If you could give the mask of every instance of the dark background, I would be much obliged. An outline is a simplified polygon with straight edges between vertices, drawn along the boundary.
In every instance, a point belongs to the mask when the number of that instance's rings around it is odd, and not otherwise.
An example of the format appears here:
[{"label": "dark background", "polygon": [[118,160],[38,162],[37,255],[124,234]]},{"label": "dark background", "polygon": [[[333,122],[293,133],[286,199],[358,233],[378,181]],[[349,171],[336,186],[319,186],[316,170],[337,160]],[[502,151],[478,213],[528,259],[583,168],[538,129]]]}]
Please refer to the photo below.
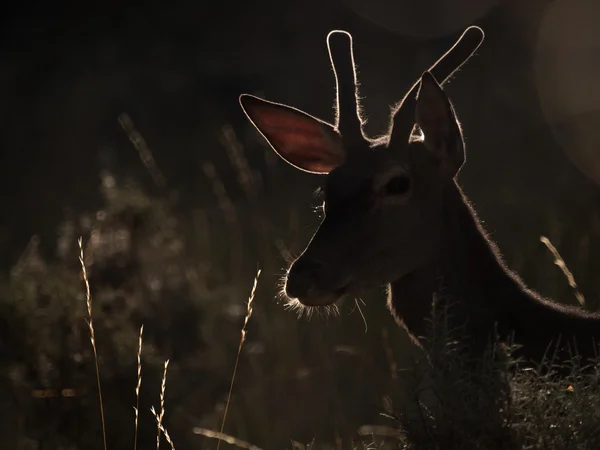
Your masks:
[{"label": "dark background", "polygon": [[[404,332],[396,328],[385,308],[381,289],[364,298],[367,330],[352,301],[343,306],[340,319],[300,321],[273,299],[287,257],[300,251],[319,221],[314,194],[320,177],[301,174],[277,159],[253,130],[236,101],[243,91],[290,104],[330,122],[335,88],[324,39],[331,29],[345,29],[353,34],[369,135],[381,134],[387,127],[389,108],[471,23],[481,26],[486,34],[485,44],[447,87],[466,135],[468,160],[459,180],[508,261],[534,289],[571,304],[576,300],[538,236],[549,236],[571,268],[590,309],[596,309],[600,296],[597,279],[600,227],[600,157],[600,91],[596,82],[600,77],[600,7],[591,1],[544,0],[388,2],[331,1],[277,2],[272,0],[183,2],[45,2],[12,4],[0,18],[0,308],[0,367],[5,448],[101,448],[100,426],[76,238],[83,235],[90,270],[110,448],[132,448],[138,329],[145,324],[144,374],[140,410],[140,446],[154,445],[154,420],[148,409],[158,403],[163,360],[170,359],[165,422],[178,448],[215,444],[193,432],[194,427],[218,429],[237,348],[247,298],[257,266],[263,269],[225,431],[264,448],[290,448],[290,441],[326,443],[354,433],[361,424],[380,422],[381,397],[397,392],[386,351],[391,344],[400,362],[411,350]],[[166,183],[156,182],[117,119],[126,112],[146,143]],[[39,389],[76,388],[74,398],[36,399],[30,392]]]}]

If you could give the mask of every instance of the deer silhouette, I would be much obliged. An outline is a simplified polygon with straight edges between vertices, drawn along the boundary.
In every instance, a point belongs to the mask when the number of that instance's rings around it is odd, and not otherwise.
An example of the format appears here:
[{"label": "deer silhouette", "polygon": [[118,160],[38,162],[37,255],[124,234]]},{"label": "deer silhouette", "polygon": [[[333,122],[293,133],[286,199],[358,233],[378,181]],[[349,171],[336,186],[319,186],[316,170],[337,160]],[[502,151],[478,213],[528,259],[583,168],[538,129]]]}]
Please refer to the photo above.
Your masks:
[{"label": "deer silhouette", "polygon": [[484,342],[495,331],[502,340],[510,336],[521,346],[520,353],[529,362],[540,362],[550,349],[559,359],[570,357],[575,350],[582,358],[596,357],[595,338],[600,338],[600,316],[548,300],[528,289],[515,273],[507,268],[496,246],[488,237],[469,202],[457,182],[457,175],[466,158],[462,131],[451,103],[438,82],[444,83],[475,51],[484,39],[483,31],[477,27],[469,27],[450,50],[422,75],[392,112],[388,134],[375,140],[365,136],[357,86],[351,35],[343,31],[331,31],[326,39],[336,80],[336,117],[333,125],[294,108],[245,94],[240,97],[240,104],[250,120],[279,156],[294,167],[309,173],[326,175],[322,188],[324,197],[324,218],[305,250],[291,265],[286,275],[284,291],[290,302],[309,307],[323,307],[334,304],[339,298],[379,285],[388,284],[388,307],[395,318],[415,339],[425,335],[433,304],[454,304],[454,319],[475,342]]}]

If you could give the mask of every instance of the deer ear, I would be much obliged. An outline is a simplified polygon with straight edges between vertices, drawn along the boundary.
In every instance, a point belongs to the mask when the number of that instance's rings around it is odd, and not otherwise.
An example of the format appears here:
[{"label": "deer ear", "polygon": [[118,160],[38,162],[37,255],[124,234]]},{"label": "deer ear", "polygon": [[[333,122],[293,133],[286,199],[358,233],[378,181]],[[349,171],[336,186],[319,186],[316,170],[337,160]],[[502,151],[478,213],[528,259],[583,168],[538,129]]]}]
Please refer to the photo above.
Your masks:
[{"label": "deer ear", "polygon": [[293,166],[304,171],[321,174],[325,174],[342,164],[345,158],[341,136],[332,126],[297,109],[287,106],[267,101],[244,93],[240,98],[242,108],[250,120],[280,157]]},{"label": "deer ear", "polygon": [[424,143],[427,149],[439,157],[445,168],[450,172],[452,177],[456,175],[465,160],[464,146],[460,127],[449,99],[435,79],[429,72],[425,72],[421,78],[416,107],[416,122],[424,135]]}]

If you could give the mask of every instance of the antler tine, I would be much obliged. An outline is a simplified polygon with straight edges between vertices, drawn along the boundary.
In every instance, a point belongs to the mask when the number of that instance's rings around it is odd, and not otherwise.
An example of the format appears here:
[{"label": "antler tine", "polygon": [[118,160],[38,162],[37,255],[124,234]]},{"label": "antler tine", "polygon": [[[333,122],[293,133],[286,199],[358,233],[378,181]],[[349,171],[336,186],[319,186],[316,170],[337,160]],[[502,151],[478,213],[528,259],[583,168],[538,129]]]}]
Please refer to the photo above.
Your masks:
[{"label": "antler tine", "polygon": [[345,142],[346,151],[351,152],[353,147],[350,143],[363,140],[357,80],[353,53],[352,36],[348,32],[340,30],[332,30],[327,37],[327,45],[336,80],[336,110],[335,127],[341,134]]},{"label": "antler tine", "polygon": [[[436,78],[440,84],[444,84],[464,63],[466,63],[483,42],[485,36],[483,30],[476,26],[469,26],[463,33],[452,47],[441,57],[436,62],[428,71]],[[417,86],[418,82],[414,84]]]},{"label": "antler tine", "polygon": [[[430,67],[429,71],[438,82],[442,85],[469,59],[479,47],[483,41],[485,36],[483,30],[476,26],[470,26],[463,33],[452,47]],[[414,114],[416,103],[416,96],[420,82],[420,79],[411,88],[392,114],[392,128],[390,140],[397,139],[409,139],[414,127]]]}]

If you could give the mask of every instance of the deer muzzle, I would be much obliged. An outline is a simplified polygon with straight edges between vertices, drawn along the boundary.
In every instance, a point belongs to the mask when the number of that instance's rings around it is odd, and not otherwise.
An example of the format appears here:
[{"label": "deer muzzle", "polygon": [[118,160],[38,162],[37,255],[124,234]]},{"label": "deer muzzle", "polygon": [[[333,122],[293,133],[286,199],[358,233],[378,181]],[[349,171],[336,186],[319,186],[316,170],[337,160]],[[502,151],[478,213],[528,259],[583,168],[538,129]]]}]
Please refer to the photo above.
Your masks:
[{"label": "deer muzzle", "polygon": [[336,283],[329,267],[324,263],[318,260],[301,257],[290,268],[286,279],[285,292],[289,298],[296,299],[305,306],[327,306],[332,304],[340,298],[346,291],[346,285],[343,283]]}]

